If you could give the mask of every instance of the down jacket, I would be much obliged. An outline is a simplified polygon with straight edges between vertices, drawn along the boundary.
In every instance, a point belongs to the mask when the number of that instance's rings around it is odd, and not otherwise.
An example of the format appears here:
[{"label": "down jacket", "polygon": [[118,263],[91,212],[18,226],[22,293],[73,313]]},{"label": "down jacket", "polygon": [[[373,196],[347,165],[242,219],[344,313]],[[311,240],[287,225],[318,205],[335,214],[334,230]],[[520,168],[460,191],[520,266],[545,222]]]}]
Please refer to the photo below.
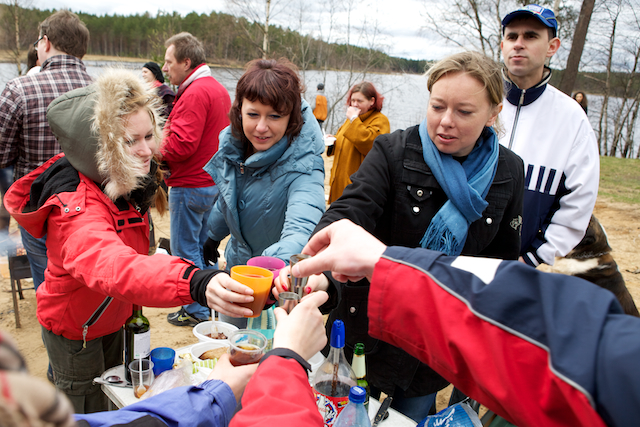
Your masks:
[{"label": "down jacket", "polygon": [[[48,262],[44,282],[37,292],[37,314],[39,322],[47,329],[70,340],[89,340],[118,331],[132,312],[132,303],[148,306],[169,307],[191,303],[190,282],[197,268],[180,258],[163,255],[148,256],[149,238],[148,206],[158,184],[152,177],[156,164],[148,176],[137,167],[139,160],[133,157],[126,148],[125,123],[127,112],[118,108],[131,92],[153,93],[153,89],[140,81],[132,74],[121,70],[106,73],[96,83],[85,88],[72,91],[54,101],[49,108],[48,120],[64,151],[15,183],[5,195],[5,205],[13,217],[34,237],[47,236]],[[88,322],[100,312],[99,307],[107,304],[106,308],[95,322]],[[160,123],[154,110],[154,122]]]},{"label": "down jacket", "polygon": [[[372,336],[403,348],[435,369],[463,392],[519,427],[572,427],[636,426],[640,417],[640,372],[637,367],[640,350],[640,319],[625,314],[612,293],[576,277],[540,272],[522,263],[464,257],[448,257],[434,251],[389,247],[375,266],[369,298],[369,330]],[[405,292],[394,292],[399,281],[405,285]]]},{"label": "down jacket", "polygon": [[302,114],[304,122],[300,134],[290,142],[286,136],[266,151],[255,153],[244,160],[244,144],[232,136],[230,126],[221,133],[219,150],[204,168],[212,177],[219,190],[219,196],[208,221],[208,237],[218,242],[232,234],[224,252],[229,266],[244,264],[249,258],[261,255],[277,257],[288,263],[290,256],[301,251],[325,210],[324,183],[324,165],[322,157],[324,146],[321,130],[307,102],[302,100]]}]

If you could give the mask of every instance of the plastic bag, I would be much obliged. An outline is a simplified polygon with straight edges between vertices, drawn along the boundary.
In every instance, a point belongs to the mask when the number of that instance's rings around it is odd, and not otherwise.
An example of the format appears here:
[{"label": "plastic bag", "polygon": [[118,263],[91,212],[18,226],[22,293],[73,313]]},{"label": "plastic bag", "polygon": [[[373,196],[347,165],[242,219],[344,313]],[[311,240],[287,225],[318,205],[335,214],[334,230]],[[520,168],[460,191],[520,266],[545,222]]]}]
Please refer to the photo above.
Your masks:
[{"label": "plastic bag", "polygon": [[417,427],[482,427],[478,414],[466,403],[457,403],[441,411],[434,415],[427,417],[418,424]]},{"label": "plastic bag", "polygon": [[184,359],[180,359],[176,368],[164,372],[154,379],[154,380],[147,392],[141,396],[141,400],[158,394],[164,391],[174,388],[186,385],[192,385],[191,376],[193,365],[191,361]]}]

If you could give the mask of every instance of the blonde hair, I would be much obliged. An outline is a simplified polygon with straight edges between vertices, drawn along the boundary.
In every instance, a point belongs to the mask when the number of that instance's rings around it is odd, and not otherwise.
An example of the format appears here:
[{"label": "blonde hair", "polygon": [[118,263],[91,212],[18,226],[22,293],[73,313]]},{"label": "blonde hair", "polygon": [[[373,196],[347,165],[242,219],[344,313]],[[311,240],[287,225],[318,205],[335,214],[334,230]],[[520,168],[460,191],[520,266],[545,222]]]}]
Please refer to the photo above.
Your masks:
[{"label": "blonde hair", "polygon": [[[135,74],[123,69],[110,69],[96,80],[96,100],[92,128],[98,133],[100,141],[96,157],[100,173],[109,178],[105,186],[105,193],[113,200],[130,192],[141,185],[146,175],[139,160],[128,154],[126,124],[129,117],[140,110],[145,110],[149,115],[153,128],[153,136],[159,146],[162,138],[161,127],[164,121],[160,115],[162,102],[152,85],[139,79]],[[167,208],[166,192],[160,186],[155,195],[155,205],[158,212],[163,215]],[[156,180],[159,184],[163,177],[163,173],[159,167],[156,172]]]},{"label": "blonde hair", "polygon": [[[501,72],[501,66],[496,62],[482,53],[469,51],[451,55],[439,61],[427,71],[427,88],[431,92],[434,84],[443,76],[454,73],[464,73],[474,78],[482,84],[492,107],[496,107],[503,102],[504,94],[504,85]],[[501,133],[502,127],[498,118],[493,126],[496,133]]]}]

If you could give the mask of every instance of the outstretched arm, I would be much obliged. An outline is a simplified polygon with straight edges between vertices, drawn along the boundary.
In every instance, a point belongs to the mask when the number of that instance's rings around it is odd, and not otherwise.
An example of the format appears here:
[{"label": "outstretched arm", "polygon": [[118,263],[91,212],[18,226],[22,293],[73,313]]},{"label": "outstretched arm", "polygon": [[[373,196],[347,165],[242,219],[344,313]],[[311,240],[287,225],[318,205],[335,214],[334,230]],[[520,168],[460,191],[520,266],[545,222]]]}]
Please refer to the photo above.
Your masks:
[{"label": "outstretched arm", "polygon": [[277,308],[275,312],[278,322],[274,337],[274,349],[263,358],[256,374],[247,387],[242,399],[242,410],[235,415],[231,423],[232,427],[264,425],[289,425],[322,427],[323,421],[317,408],[315,398],[308,381],[307,370],[309,366],[306,361],[323,348],[327,341],[322,316],[318,308],[329,298],[325,292],[315,292],[302,300],[288,316],[282,308]]},{"label": "outstretched arm", "polygon": [[316,256],[293,267],[293,275],[302,276],[327,270],[344,277],[370,277],[369,312],[369,333],[406,351],[428,365],[467,394],[518,426],[605,425],[632,425],[640,416],[640,373],[634,367],[640,352],[640,319],[625,315],[612,294],[590,283],[574,277],[540,272],[521,263],[472,257],[447,257],[434,251],[393,247],[387,248],[360,228],[345,220],[328,227],[311,239],[304,252]]}]

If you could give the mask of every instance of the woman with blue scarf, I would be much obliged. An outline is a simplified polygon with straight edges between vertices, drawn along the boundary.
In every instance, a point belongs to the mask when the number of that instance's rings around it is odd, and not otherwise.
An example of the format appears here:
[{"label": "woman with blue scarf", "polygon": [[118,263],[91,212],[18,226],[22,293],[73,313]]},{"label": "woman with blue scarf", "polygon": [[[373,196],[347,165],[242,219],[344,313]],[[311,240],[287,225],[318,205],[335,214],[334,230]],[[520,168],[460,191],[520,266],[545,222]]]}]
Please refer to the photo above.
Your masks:
[{"label": "woman with blue scarf", "polygon": [[[221,132],[219,149],[204,168],[212,177],[219,190],[219,195],[208,222],[208,239],[204,248],[205,261],[217,262],[219,242],[231,234],[225,249],[227,272],[232,266],[246,264],[250,258],[262,255],[276,257],[288,263],[290,256],[301,251],[325,210],[323,153],[324,149],[323,135],[310,107],[301,97],[302,85],[293,64],[285,60],[254,60],[247,64],[246,71],[237,83],[235,99],[229,114],[231,125]],[[229,274],[221,273],[211,279],[215,286],[209,292],[215,304],[209,306],[220,314],[220,319],[242,328],[247,326],[247,317],[252,311],[235,303],[252,302],[251,289],[230,278]],[[268,325],[270,317],[265,317],[264,329],[272,329],[273,325]]]},{"label": "woman with blue scarf", "polygon": [[[430,69],[427,83],[430,94],[427,117],[420,125],[377,137],[373,147],[341,197],[331,205],[317,226],[315,232],[342,218],[347,218],[366,229],[387,245],[428,248],[452,255],[464,254],[505,259],[517,259],[519,252],[524,180],[523,162],[519,157],[499,144],[494,126],[502,106],[503,86],[499,65],[480,53],[464,52],[444,59]],[[328,275],[310,277],[309,286],[313,289],[327,289],[331,298],[322,310],[331,312],[327,325],[337,318],[345,322],[346,336],[346,353],[351,353],[355,344],[361,342],[365,344],[368,380],[374,397],[381,392],[393,396],[392,406],[417,421],[424,418],[433,404],[436,392],[449,383],[425,365],[402,350],[368,336],[367,300],[369,288],[368,281],[339,283]],[[490,345],[481,339],[469,345]],[[401,293],[404,285],[399,281],[397,289]],[[280,279],[288,272],[283,268]]]}]

